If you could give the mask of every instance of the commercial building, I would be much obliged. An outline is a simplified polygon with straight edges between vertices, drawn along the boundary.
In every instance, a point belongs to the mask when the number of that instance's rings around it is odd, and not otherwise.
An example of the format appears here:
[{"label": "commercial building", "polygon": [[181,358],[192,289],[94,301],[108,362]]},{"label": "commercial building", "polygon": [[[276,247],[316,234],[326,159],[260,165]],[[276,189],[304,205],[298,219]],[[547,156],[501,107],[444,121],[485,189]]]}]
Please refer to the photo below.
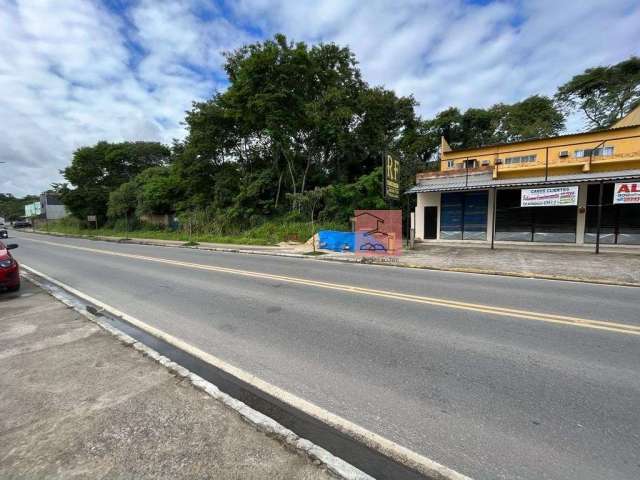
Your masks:
[{"label": "commercial building", "polygon": [[66,217],[68,213],[63,203],[55,192],[43,192],[40,196],[40,200],[27,205],[25,205],[25,217],[31,220],[35,227],[37,223],[45,222],[49,220],[56,220]]},{"label": "commercial building", "polygon": [[416,240],[431,241],[462,240],[479,242],[504,241],[587,244],[596,242],[599,233],[599,243],[640,245],[640,105],[609,129],[465,149],[452,150],[443,137],[441,146],[439,171],[418,173],[415,186],[407,192],[418,195],[414,219]]}]

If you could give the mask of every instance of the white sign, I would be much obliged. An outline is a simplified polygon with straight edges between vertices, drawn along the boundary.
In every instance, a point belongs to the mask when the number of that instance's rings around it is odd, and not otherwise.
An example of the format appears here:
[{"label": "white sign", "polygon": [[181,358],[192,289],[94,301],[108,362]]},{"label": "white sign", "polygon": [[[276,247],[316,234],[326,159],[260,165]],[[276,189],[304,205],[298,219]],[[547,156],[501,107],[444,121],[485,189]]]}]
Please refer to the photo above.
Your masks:
[{"label": "white sign", "polygon": [[572,206],[577,205],[578,195],[578,186],[572,186],[568,187],[555,187],[531,189],[521,189],[521,207],[534,207],[557,206]]},{"label": "white sign", "polygon": [[613,203],[616,204],[636,204],[640,203],[640,183],[615,183]]},{"label": "white sign", "polygon": [[90,222],[96,222],[97,220],[97,216],[95,215],[88,215],[87,217],[87,221]]}]

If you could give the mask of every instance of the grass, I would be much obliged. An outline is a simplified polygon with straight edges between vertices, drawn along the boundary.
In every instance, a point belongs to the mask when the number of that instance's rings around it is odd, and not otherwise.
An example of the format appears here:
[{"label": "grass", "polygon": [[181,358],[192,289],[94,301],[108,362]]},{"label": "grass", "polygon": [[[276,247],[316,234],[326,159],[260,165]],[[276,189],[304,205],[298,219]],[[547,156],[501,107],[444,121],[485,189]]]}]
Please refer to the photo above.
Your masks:
[{"label": "grass", "polygon": [[[77,221],[73,219],[65,219],[61,221],[49,222],[48,231],[58,233],[72,235],[119,237],[181,241],[191,245],[206,242],[213,243],[259,245],[264,246],[273,245],[294,238],[301,242],[307,241],[315,231],[326,229],[337,230],[346,230],[345,226],[334,222],[316,223],[313,229],[309,222],[291,221],[276,219],[267,221],[260,225],[232,235],[223,235],[205,232],[189,234],[182,230],[175,231],[152,228],[142,228],[126,232],[119,228],[85,228]],[[46,231],[42,227],[39,231]]]}]

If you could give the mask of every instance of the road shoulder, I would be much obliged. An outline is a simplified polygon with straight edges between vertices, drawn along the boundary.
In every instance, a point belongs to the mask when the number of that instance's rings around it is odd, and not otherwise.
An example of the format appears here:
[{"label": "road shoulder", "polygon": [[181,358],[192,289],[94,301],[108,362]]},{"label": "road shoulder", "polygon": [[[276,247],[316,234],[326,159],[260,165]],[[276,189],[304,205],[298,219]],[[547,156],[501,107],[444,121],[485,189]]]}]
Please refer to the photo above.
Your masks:
[{"label": "road shoulder", "polygon": [[117,341],[101,328],[28,282],[24,282],[22,294],[0,296],[0,446],[0,477],[72,477],[98,478],[103,476],[145,478],[222,478],[331,479],[327,470],[309,457],[292,451],[246,422],[236,411],[193,386],[189,380],[165,368],[124,343]]}]

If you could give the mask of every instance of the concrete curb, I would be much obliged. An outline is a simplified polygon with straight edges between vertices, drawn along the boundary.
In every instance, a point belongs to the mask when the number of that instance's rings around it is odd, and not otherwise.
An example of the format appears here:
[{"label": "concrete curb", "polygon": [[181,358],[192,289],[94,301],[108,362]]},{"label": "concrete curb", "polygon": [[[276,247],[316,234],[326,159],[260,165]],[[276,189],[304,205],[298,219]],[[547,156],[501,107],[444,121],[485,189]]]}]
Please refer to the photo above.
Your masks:
[{"label": "concrete curb", "polygon": [[332,475],[341,480],[374,480],[374,478],[341,459],[323,448],[299,436],[271,418],[253,409],[242,402],[219,390],[218,387],[159,353],[155,350],[136,340],[87,310],[82,303],[77,301],[72,296],[67,295],[63,287],[49,285],[39,280],[39,276],[56,285],[56,281],[26,266],[22,266],[28,273],[22,273],[23,276],[58,300],[82,315],[115,337],[121,342],[136,349],[144,355],[152,359],[178,376],[188,379],[192,385],[225,405],[240,415],[242,419],[253,426],[258,430],[276,439],[292,449],[298,454],[308,456],[314,463],[324,466]]},{"label": "concrete curb", "polygon": [[441,267],[400,262],[394,263],[351,257],[316,256],[284,252],[254,250],[241,248],[175,245],[163,243],[157,243],[149,240],[131,239],[124,241],[118,237],[94,237],[81,235],[65,234],[54,232],[33,231],[29,233],[71,238],[93,239],[117,243],[129,243],[133,244],[181,248],[230,253],[241,253],[245,254],[307,259],[311,260],[363,264],[390,267],[398,267],[446,272],[469,273],[498,276],[547,280],[565,281],[601,285],[632,287],[640,287],[640,283],[618,281],[598,278],[588,278],[540,274],[535,272],[517,272],[459,267]]}]

